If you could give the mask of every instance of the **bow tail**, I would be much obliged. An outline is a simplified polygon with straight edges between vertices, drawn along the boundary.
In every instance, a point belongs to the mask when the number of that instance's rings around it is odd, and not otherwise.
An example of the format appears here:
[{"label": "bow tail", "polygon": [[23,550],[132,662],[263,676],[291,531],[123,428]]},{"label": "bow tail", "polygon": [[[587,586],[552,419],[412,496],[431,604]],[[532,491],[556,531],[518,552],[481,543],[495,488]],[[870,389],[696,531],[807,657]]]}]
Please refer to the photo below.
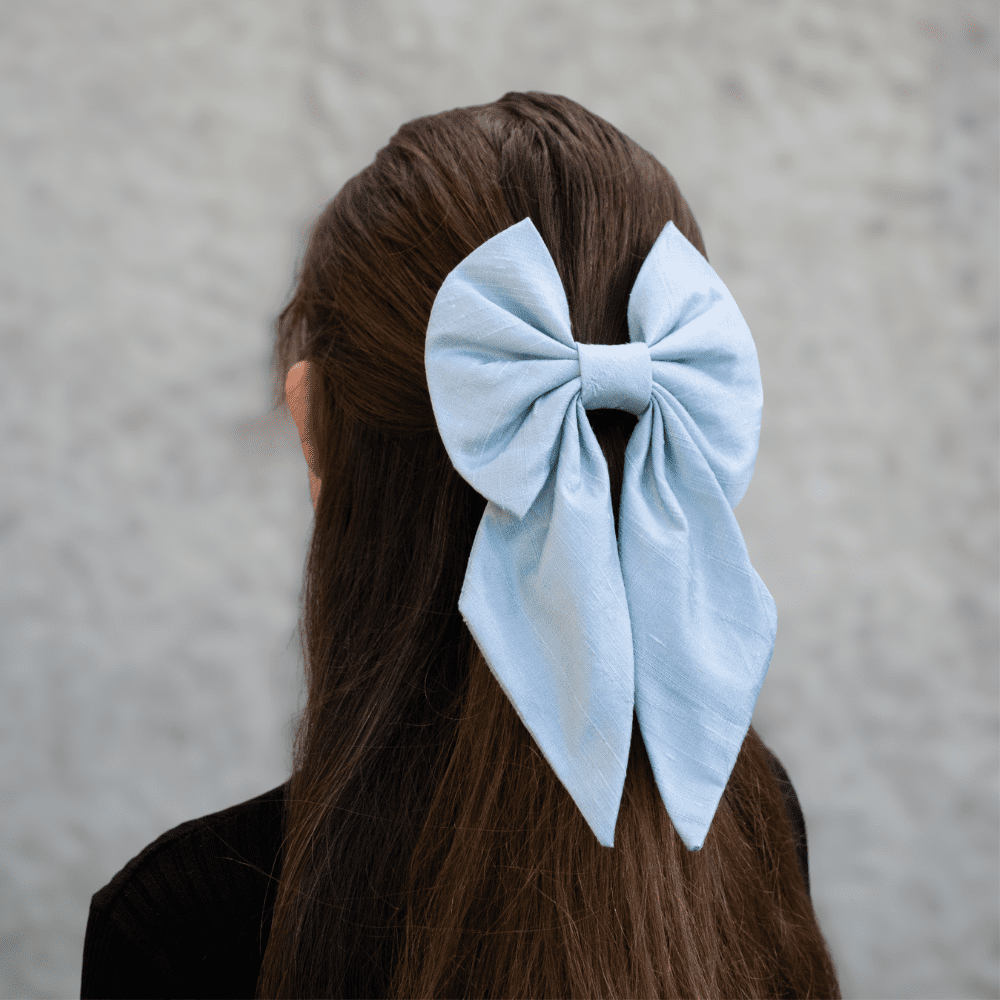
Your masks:
[{"label": "bow tail", "polygon": [[[643,492],[639,481],[652,475],[639,435],[626,472],[620,512],[621,562],[631,620],[643,626],[635,629],[635,682],[636,714],[658,788],[672,822],[689,850],[701,849],[744,740],[773,651],[777,627],[776,604],[753,567],[733,511],[718,485],[714,497],[701,477],[698,491],[690,490],[691,469]],[[662,509],[653,512],[649,504],[658,503]]]},{"label": "bow tail", "polygon": [[565,463],[562,458],[522,520],[489,502],[473,544],[458,606],[488,665],[531,735],[602,845],[611,848],[625,779],[634,708],[634,669],[632,635],[613,525],[606,465],[595,438],[585,457],[564,438]]}]

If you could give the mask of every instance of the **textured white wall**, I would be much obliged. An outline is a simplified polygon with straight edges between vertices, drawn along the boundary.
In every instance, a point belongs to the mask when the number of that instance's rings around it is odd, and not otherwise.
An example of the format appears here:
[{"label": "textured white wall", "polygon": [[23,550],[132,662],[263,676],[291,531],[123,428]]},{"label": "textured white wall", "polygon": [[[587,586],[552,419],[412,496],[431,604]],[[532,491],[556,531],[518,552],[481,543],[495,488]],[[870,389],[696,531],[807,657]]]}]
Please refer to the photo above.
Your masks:
[{"label": "textured white wall", "polygon": [[381,0],[366,2],[11,0],[0,7],[0,672],[0,994],[11,998],[76,996],[88,899],[132,856],[168,827],[263,792],[287,777],[289,725],[300,694],[294,626],[312,507],[293,426],[267,419],[269,327],[287,292],[305,228],[328,198],[409,118],[530,88],[567,94],[602,115],[653,152],[674,174],[700,222],[712,263],[732,291],[757,340],[765,390],[764,424],[755,480],[738,512],[753,559],[779,606],[779,640],[754,721],[794,778],[808,822],[814,899],[849,998],[987,998],[998,994],[997,387],[997,3],[917,0],[659,0],[652,2]]}]

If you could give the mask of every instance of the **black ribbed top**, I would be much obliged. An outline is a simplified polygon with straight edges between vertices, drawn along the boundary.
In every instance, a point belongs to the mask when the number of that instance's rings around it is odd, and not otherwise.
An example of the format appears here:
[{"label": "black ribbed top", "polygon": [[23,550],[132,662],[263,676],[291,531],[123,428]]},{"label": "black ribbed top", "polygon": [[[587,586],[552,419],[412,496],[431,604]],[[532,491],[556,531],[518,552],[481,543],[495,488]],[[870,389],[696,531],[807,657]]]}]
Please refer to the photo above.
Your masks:
[{"label": "black ribbed top", "polygon": [[[149,844],[92,897],[83,952],[81,998],[253,998],[270,928],[281,862],[280,852],[286,783],[253,799],[175,827]],[[772,754],[772,766],[781,788],[796,841],[798,859],[808,892],[809,886],[806,829],[798,798],[783,766]]]}]

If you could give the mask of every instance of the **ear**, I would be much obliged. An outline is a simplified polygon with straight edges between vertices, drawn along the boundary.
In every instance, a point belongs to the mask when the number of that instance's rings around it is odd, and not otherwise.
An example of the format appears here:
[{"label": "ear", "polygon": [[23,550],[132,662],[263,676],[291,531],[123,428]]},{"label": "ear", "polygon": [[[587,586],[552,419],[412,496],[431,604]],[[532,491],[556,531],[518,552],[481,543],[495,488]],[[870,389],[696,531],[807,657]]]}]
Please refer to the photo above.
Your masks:
[{"label": "ear", "polygon": [[297,427],[304,457],[309,468],[310,490],[314,507],[319,491],[321,482],[313,473],[313,459],[311,446],[308,438],[307,415],[308,378],[310,363],[306,361],[300,361],[290,369],[286,378],[285,392],[289,410]]},{"label": "ear", "polygon": [[308,464],[312,467],[311,450],[309,446],[307,422],[307,398],[309,361],[300,361],[290,369],[286,378],[285,391],[289,410],[297,427],[304,455]]}]

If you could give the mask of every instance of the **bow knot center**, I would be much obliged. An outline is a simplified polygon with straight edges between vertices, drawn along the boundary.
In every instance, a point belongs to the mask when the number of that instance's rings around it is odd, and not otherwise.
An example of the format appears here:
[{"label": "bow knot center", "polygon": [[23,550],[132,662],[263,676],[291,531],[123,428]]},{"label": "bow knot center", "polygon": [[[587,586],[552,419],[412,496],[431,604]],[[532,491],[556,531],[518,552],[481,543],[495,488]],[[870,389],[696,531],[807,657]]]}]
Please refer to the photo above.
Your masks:
[{"label": "bow knot center", "polygon": [[644,342],[631,342],[626,344],[600,345],[577,343],[582,384],[581,395],[585,410],[608,408],[627,411],[639,417],[650,405],[652,380],[651,358],[648,347]]}]

